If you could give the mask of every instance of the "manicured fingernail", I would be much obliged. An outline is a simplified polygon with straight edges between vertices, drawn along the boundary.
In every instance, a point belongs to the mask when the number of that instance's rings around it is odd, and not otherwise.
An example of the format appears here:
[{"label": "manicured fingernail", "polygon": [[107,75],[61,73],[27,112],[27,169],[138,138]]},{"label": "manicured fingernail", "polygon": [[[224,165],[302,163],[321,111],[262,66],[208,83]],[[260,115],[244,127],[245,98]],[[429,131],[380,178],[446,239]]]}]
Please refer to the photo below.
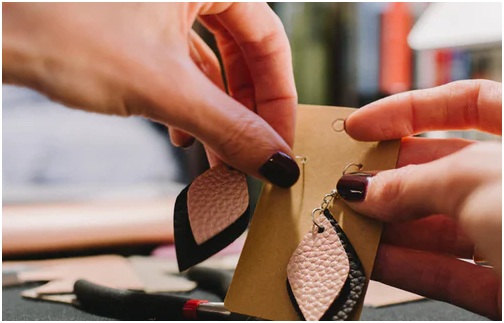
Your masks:
[{"label": "manicured fingernail", "polygon": [[337,184],[337,189],[339,196],[340,196],[347,201],[352,201],[356,202],[363,201],[365,198],[367,191],[368,184],[373,175],[364,173],[355,173],[353,174],[349,174],[343,175],[340,179]]},{"label": "manicured fingernail", "polygon": [[196,138],[192,137],[190,139],[185,142],[180,146],[182,147],[180,148],[187,149],[193,145],[195,141],[195,139]]},{"label": "manicured fingernail", "polygon": [[299,167],[295,161],[289,156],[281,152],[277,152],[270,157],[259,169],[259,173],[267,179],[272,183],[280,187],[284,188],[288,188],[296,183],[300,175],[300,171]]}]

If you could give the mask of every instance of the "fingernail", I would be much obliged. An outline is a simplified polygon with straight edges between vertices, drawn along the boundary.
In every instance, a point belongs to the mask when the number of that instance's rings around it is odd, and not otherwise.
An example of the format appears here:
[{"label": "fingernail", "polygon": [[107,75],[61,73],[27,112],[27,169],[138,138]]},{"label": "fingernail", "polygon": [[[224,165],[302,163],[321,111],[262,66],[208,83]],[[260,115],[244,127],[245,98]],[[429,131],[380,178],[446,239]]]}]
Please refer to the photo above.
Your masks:
[{"label": "fingernail", "polygon": [[184,149],[188,149],[189,148],[194,144],[195,140],[195,139],[196,138],[192,137],[190,139],[183,143],[180,147]]},{"label": "fingernail", "polygon": [[259,173],[267,179],[272,183],[280,187],[284,188],[288,188],[296,183],[300,175],[300,171],[298,166],[296,162],[289,156],[281,152],[277,152],[270,157],[259,169]]},{"label": "fingernail", "polygon": [[349,174],[343,175],[340,179],[337,184],[337,189],[339,196],[340,196],[347,201],[352,201],[356,202],[363,201],[366,196],[368,184],[373,175],[364,173],[357,173],[353,174]]}]

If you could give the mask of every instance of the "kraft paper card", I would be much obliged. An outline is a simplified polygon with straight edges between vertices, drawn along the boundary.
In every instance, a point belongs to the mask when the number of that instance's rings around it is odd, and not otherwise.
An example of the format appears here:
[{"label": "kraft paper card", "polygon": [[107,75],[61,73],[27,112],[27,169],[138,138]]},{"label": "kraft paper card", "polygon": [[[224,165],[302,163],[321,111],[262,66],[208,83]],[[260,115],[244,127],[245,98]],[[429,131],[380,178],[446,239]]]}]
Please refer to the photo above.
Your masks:
[{"label": "kraft paper card", "polygon": [[[264,185],[234,277],[225,301],[225,306],[231,311],[271,320],[298,320],[299,318],[289,298],[286,286],[286,267],[291,256],[304,235],[312,228],[311,213],[314,208],[319,207],[325,194],[333,190],[345,167],[352,163],[363,163],[363,171],[380,170],[395,168],[400,141],[374,142],[358,142],[349,137],[343,129],[343,121],[354,109],[337,107],[300,105],[298,109],[294,154],[308,158],[304,165],[299,162],[301,173],[299,181],[290,189],[282,189],[268,184]],[[352,243],[363,265],[368,282],[370,277],[381,233],[381,223],[353,212],[339,199],[333,202],[330,210]],[[364,297],[361,296],[359,305],[351,319],[359,319]]]}]

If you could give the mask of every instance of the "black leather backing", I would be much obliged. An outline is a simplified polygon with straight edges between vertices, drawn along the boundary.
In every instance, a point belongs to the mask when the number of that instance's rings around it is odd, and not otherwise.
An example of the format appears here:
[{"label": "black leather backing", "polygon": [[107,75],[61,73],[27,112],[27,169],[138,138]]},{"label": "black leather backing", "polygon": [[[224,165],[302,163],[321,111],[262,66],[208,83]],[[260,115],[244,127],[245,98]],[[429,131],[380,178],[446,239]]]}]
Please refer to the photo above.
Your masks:
[{"label": "black leather backing", "polygon": [[[347,254],[350,269],[349,274],[339,295],[334,301],[327,311],[322,317],[321,320],[332,320],[339,321],[348,320],[354,311],[363,292],[366,281],[364,269],[358,256],[350,241],[338,223],[333,217],[329,210],[327,208],[324,212],[325,217],[329,220],[337,234]],[[290,299],[300,318],[305,319],[302,314],[295,298],[288,280],[287,281],[287,288]]]},{"label": "black leather backing", "polygon": [[187,203],[187,194],[191,183],[178,195],[175,203],[174,218],[174,231],[176,252],[179,271],[183,271],[207,259],[227,246],[235,240],[247,229],[250,218],[250,205],[246,210],[239,218],[228,227],[218,234],[202,244],[198,245],[195,240],[190,225]]}]

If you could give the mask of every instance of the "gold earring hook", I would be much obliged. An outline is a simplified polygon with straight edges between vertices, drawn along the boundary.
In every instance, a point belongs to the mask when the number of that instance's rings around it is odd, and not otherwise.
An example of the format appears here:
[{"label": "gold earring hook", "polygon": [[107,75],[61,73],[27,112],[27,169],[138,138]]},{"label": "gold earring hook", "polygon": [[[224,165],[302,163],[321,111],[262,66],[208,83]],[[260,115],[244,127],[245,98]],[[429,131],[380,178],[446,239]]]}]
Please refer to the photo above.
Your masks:
[{"label": "gold earring hook", "polygon": [[308,160],[309,159],[305,156],[295,156],[296,159],[300,159],[301,164],[306,164]]},{"label": "gold earring hook", "polygon": [[[330,205],[333,200],[339,198],[338,192],[335,187],[330,193],[325,195],[321,204],[321,205],[313,210],[311,216],[314,230],[317,226],[317,232],[320,233],[324,231],[324,227],[315,221],[315,216],[318,212],[319,215],[324,213],[326,209],[328,209]],[[345,167],[343,171],[343,175],[346,175],[348,170],[352,167],[356,167],[358,172],[363,169],[363,165],[360,163],[350,163]]]},{"label": "gold earring hook", "polygon": [[357,171],[361,171],[363,169],[363,165],[360,163],[356,164],[358,163],[351,163],[347,165],[344,169],[342,174],[345,175],[346,175],[349,168],[353,166],[356,167],[357,167]]}]

